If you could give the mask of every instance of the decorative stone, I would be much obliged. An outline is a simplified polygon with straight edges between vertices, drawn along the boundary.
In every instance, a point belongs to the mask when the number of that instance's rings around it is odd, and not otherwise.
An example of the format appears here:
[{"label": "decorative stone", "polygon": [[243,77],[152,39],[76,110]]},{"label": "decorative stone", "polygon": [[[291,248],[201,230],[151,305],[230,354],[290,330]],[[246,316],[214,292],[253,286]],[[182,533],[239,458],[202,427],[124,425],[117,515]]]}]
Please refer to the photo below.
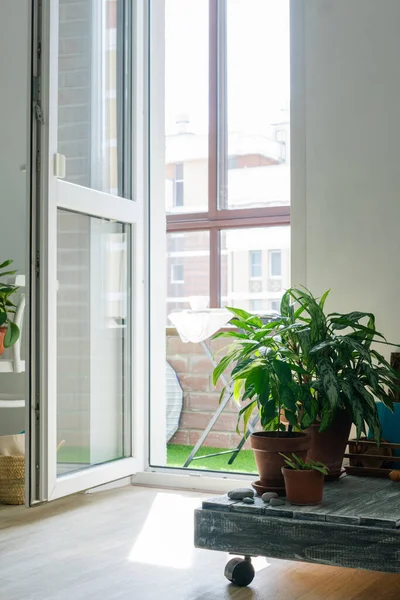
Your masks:
[{"label": "decorative stone", "polygon": [[280,506],[285,504],[285,501],[284,501],[279,498],[272,498],[270,501],[270,506],[276,507],[274,506]]},{"label": "decorative stone", "polygon": [[269,503],[271,499],[276,498],[278,498],[278,494],[275,492],[264,492],[266,493],[262,494],[262,499],[264,502]]},{"label": "decorative stone", "polygon": [[254,496],[254,492],[252,489],[242,488],[238,488],[228,492],[228,497],[232,500],[242,500],[245,498],[253,498]]},{"label": "decorative stone", "polygon": [[244,498],[243,499],[243,503],[248,504],[254,504],[254,498],[250,497],[246,497]]}]

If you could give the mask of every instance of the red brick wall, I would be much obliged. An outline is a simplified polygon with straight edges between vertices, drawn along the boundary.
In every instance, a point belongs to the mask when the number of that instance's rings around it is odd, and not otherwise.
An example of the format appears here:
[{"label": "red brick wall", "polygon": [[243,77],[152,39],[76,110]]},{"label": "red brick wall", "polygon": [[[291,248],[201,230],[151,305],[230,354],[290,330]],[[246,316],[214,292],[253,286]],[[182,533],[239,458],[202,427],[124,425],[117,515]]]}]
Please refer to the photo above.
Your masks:
[{"label": "red brick wall", "polygon": [[[170,441],[170,443],[192,445],[196,443],[218,406],[219,398],[222,386],[220,381],[216,389],[213,385],[212,380],[213,367],[209,359],[205,354],[201,344],[186,343],[182,342],[175,329],[167,328],[167,360],[175,370],[177,374],[184,393],[184,402],[178,431]],[[237,420],[238,410],[233,400],[230,400],[205,441],[203,445],[225,448],[233,448],[242,439],[235,433]],[[213,353],[224,348],[230,343],[229,339],[220,339],[206,342],[210,344]],[[217,354],[217,361],[224,355],[223,350]]]}]

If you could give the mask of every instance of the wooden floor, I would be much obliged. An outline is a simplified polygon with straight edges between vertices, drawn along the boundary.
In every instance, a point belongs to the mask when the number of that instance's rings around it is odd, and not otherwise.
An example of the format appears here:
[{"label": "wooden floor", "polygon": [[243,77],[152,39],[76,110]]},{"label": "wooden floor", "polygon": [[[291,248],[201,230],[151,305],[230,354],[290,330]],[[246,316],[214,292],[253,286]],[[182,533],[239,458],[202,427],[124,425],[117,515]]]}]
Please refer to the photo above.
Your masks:
[{"label": "wooden floor", "polygon": [[228,584],[223,575],[226,555],[193,548],[193,509],[200,504],[204,494],[129,487],[100,493],[80,495],[30,510],[19,507],[1,508],[0,513],[0,600],[13,600],[256,600],[397,600],[400,596],[400,576],[380,574],[273,560],[256,559],[256,577],[250,587],[239,589]]}]

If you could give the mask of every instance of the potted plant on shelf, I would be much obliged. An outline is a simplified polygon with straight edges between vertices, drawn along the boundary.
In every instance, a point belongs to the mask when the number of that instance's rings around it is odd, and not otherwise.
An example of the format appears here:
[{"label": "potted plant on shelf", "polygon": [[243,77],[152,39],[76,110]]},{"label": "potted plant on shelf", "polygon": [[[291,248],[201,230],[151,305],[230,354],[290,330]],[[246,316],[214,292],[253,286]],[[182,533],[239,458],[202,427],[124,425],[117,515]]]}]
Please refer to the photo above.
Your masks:
[{"label": "potted plant on shelf", "polygon": [[[239,419],[243,418],[245,432],[253,409],[258,409],[263,432],[250,435],[251,446],[260,454],[255,453],[257,464],[260,470],[260,457],[277,467],[276,453],[287,452],[280,445],[280,439],[295,439],[301,430],[312,438],[302,443],[310,444],[308,456],[311,460],[327,464],[330,479],[339,477],[352,422],[355,424],[357,440],[369,429],[377,442],[381,437],[381,428],[375,398],[380,399],[388,408],[393,409],[392,394],[398,387],[399,374],[371,344],[378,343],[389,345],[383,335],[376,330],[374,314],[359,311],[345,314],[335,313],[325,314],[324,307],[329,291],[317,299],[306,288],[291,288],[282,296],[281,315],[272,321],[266,322],[243,310],[228,308],[234,314],[231,323],[237,330],[220,333],[216,337],[232,337],[234,341],[226,356],[221,359],[214,371],[214,384],[225,369],[233,367],[228,384],[232,386],[234,399],[244,404],[239,411]],[[262,481],[272,478],[270,469],[267,476],[260,473]],[[260,439],[267,440],[269,445],[260,447]],[[290,451],[305,459],[296,449],[291,447]],[[282,422],[281,415],[285,417],[287,426]]]},{"label": "potted plant on shelf", "polygon": [[319,504],[323,498],[324,479],[328,472],[327,466],[322,463],[313,461],[309,459],[306,462],[295,454],[291,457],[283,455],[286,464],[282,468],[283,477],[284,477],[287,499],[290,503],[298,505],[312,505]]},{"label": "potted plant on shelf", "polygon": [[[230,376],[235,401],[246,403],[239,411],[238,424],[242,418],[246,432],[249,420],[254,410],[258,410],[262,431],[251,434],[250,439],[261,480],[253,485],[258,492],[273,491],[284,492],[284,483],[281,469],[284,463],[281,453],[296,453],[305,460],[310,444],[310,435],[300,431],[299,420],[299,400],[303,394],[303,388],[308,386],[292,374],[302,370],[292,359],[291,353],[282,343],[280,337],[273,334],[278,324],[274,321],[265,323],[258,317],[240,309],[228,308],[235,315],[231,321],[240,331],[224,332],[216,336],[233,337],[236,341],[214,369],[213,378],[214,385],[226,369],[233,367]],[[227,392],[224,387],[221,397]]]},{"label": "potted plant on shelf", "polygon": [[[5,348],[9,348],[19,339],[20,333],[19,327],[14,322],[14,317],[16,310],[16,306],[12,300],[13,295],[19,290],[17,286],[0,281],[0,355],[4,353]],[[13,270],[7,270],[13,261],[11,260],[7,260],[0,264],[0,279],[1,279],[7,276],[15,275],[17,271]]]}]

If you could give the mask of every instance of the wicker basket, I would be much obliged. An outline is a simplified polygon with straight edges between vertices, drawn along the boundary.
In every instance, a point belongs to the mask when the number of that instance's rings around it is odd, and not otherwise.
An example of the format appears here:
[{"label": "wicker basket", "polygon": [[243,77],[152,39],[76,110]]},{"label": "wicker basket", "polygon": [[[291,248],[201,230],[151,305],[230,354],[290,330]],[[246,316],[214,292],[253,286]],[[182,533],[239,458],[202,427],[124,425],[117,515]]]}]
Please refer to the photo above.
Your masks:
[{"label": "wicker basket", "polygon": [[0,456],[0,504],[21,505],[25,503],[25,456]]}]

